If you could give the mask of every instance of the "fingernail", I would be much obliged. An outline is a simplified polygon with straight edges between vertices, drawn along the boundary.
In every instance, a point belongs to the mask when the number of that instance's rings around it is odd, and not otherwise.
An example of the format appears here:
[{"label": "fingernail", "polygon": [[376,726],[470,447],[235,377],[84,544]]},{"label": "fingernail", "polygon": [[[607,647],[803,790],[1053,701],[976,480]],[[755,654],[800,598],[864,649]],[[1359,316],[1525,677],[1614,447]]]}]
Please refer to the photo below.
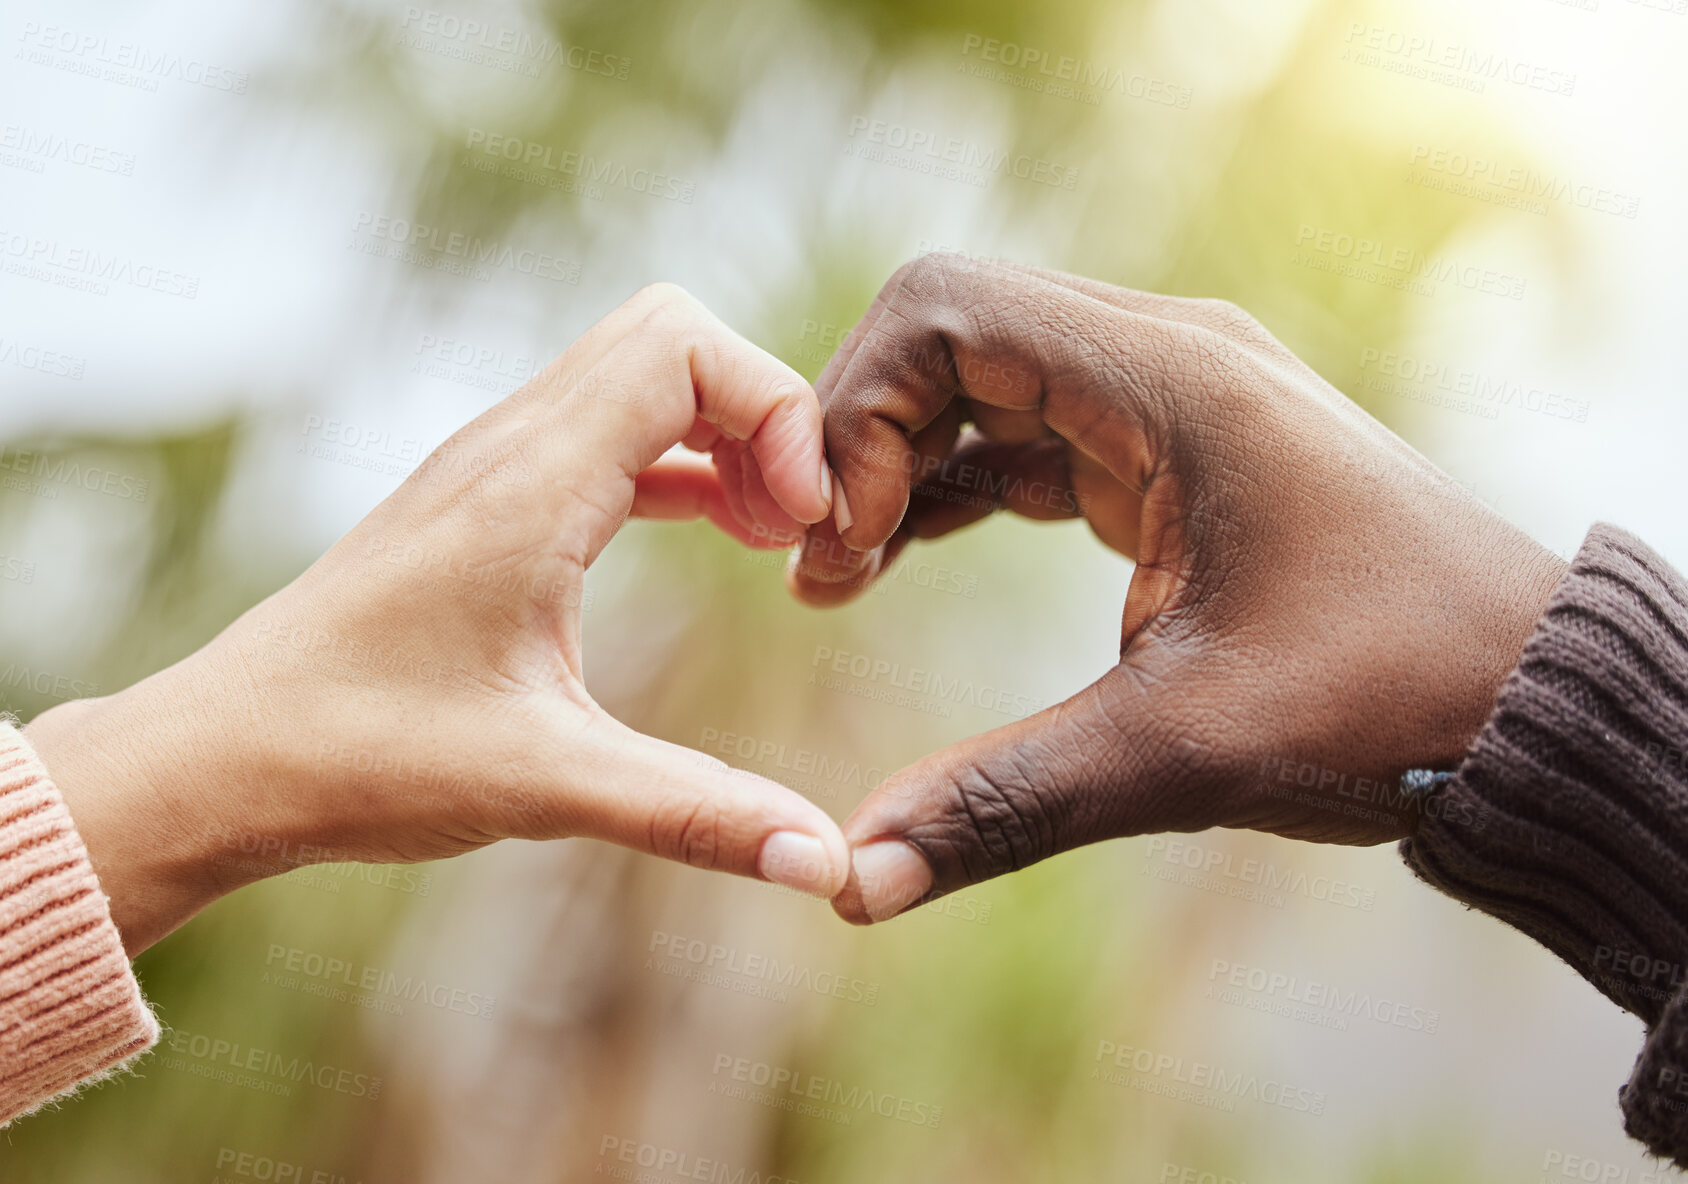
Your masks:
[{"label": "fingernail", "polygon": [[833,478],[833,513],[838,531],[840,535],[849,528],[853,521],[842,481],[834,473]]},{"label": "fingernail", "polygon": [[836,484],[836,478],[822,455],[819,461],[819,491],[822,504],[829,512],[832,506],[833,490]]},{"label": "fingernail", "polygon": [[859,848],[853,854],[852,863],[864,911],[876,922],[895,916],[930,891],[934,876],[925,859],[911,846],[901,841],[889,840],[875,842]]},{"label": "fingernail", "polygon": [[776,831],[766,839],[761,850],[758,866],[759,872],[766,880],[825,899],[831,896],[830,886],[835,881],[824,843],[812,836],[792,831]]}]

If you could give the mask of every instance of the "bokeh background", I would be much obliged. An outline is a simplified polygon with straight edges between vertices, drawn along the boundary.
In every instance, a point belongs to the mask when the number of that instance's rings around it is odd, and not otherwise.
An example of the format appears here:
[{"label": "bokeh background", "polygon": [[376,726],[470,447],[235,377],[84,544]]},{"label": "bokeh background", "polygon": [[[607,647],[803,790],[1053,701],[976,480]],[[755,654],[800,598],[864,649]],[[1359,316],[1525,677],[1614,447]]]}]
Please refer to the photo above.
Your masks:
[{"label": "bokeh background", "polygon": [[[564,0],[506,3],[277,0],[263,5],[6,1],[0,27],[0,704],[26,718],[64,698],[117,690],[191,650],[304,568],[452,430],[491,404],[644,282],[674,280],[810,377],[896,264],[934,248],[1039,263],[1134,287],[1230,298],[1508,518],[1564,554],[1599,517],[1620,521],[1683,564],[1683,369],[1688,7],[1673,0],[1042,0]],[[1641,1029],[1531,942],[1415,884],[1390,849],[1330,850],[1218,831],[1192,839],[1196,850],[1342,880],[1358,893],[1337,904],[1311,889],[1246,900],[1222,871],[1186,884],[1170,847],[1142,838],[1077,852],[870,932],[848,930],[821,903],[588,844],[512,844],[399,874],[345,864],[303,869],[229,897],[139,959],[143,986],[183,1048],[0,1135],[0,1180],[23,1181],[1026,1181],[1449,1182],[1667,1178],[1622,1137],[1615,1098]],[[901,709],[810,682],[820,648],[889,657],[1049,703],[1108,667],[1130,569],[1076,526],[993,520],[929,548],[860,605],[819,614],[787,600],[779,567],[693,525],[632,525],[591,573],[585,638],[594,693],[627,723],[788,781],[842,818],[887,769],[1007,718],[953,701]],[[381,1078],[378,1098],[275,1082],[226,1085],[193,1049],[216,1039]],[[478,1015],[397,997],[338,998],[287,961],[362,967],[476,996]],[[1183,1068],[1102,1073],[1119,1047],[1294,1090],[1303,1110],[1241,1096],[1167,1097]],[[779,1071],[859,1102],[812,1113],[772,1105],[741,1082]],[[519,173],[485,147],[513,138],[569,165]],[[1296,979],[1294,987],[1223,990],[1230,966]],[[965,159],[948,171],[909,145],[952,139]],[[452,235],[500,244],[491,262],[465,267]],[[737,970],[759,955],[790,969],[785,985]],[[1429,279],[1387,265],[1397,248],[1433,262]],[[117,265],[104,279],[65,262],[89,252]],[[713,978],[696,974],[703,947],[729,951]],[[1286,994],[1325,1002],[1279,1014]]]}]

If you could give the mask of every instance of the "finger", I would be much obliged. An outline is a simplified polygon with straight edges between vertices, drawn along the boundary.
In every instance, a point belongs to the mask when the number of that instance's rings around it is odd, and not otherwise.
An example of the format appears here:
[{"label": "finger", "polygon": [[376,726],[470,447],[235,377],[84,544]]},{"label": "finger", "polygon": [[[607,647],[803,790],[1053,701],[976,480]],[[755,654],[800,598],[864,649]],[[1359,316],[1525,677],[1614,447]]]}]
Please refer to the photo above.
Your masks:
[{"label": "finger", "polygon": [[908,502],[910,438],[956,398],[1011,412],[1035,411],[1052,430],[1101,459],[1117,479],[1138,490],[1147,483],[1150,457],[1165,430],[1171,366],[1184,354],[1176,326],[1035,275],[1012,269],[981,269],[927,256],[899,272],[888,285],[879,316],[861,334],[841,372],[831,376],[826,421],[828,452],[851,511],[852,524],[841,535],[858,552],[877,547],[897,528]]},{"label": "finger", "polygon": [[784,511],[804,523],[821,520],[831,509],[831,474],[824,457],[819,404],[811,387],[796,371],[737,335],[697,304],[688,309],[677,302],[663,306],[651,317],[655,331],[685,335],[687,368],[694,388],[696,416],[716,425],[725,435],[748,442],[768,492]]},{"label": "finger", "polygon": [[842,888],[848,873],[848,851],[839,828],[824,811],[790,789],[756,775],[734,769],[699,752],[642,735],[603,715],[570,748],[566,816],[555,820],[559,833],[594,837],[693,866],[767,880],[817,896],[830,897]]},{"label": "finger", "polygon": [[711,449],[711,453],[725,501],[733,518],[747,531],[755,528],[755,519],[744,499],[742,469],[745,449],[742,442],[729,439],[719,439]]},{"label": "finger", "polygon": [[[811,528],[797,540],[786,569],[787,588],[793,595],[814,608],[834,607],[849,603],[871,586],[882,570],[893,561],[908,540],[900,534],[867,555],[844,559],[841,554],[848,548],[837,539],[836,532],[823,523]],[[838,568],[842,574],[830,579],[816,577],[813,573],[824,565]]]},{"label": "finger", "polygon": [[710,452],[718,441],[722,438],[719,429],[706,421],[700,419],[695,421],[692,430],[681,442],[687,449],[702,453]]},{"label": "finger", "polygon": [[[878,572],[886,569],[890,557],[883,546],[860,552],[843,541],[841,535],[853,520],[846,495],[835,494],[833,516],[811,527],[800,550],[788,584],[796,596],[817,607],[844,603],[869,586]],[[932,421],[909,437],[907,460],[912,477],[932,473],[952,454],[963,430],[964,412],[960,401],[946,405]]]},{"label": "finger", "polygon": [[782,537],[744,526],[729,508],[718,471],[708,458],[672,453],[637,475],[631,516],[655,520],[687,521],[705,517],[724,532],[745,545],[766,549],[777,549],[789,545],[791,536]]},{"label": "finger", "polygon": [[905,521],[916,538],[936,538],[1002,509],[1039,521],[1071,519],[1081,514],[1081,503],[1073,487],[1068,466],[1069,446],[1061,439],[1046,437],[1027,444],[1002,443],[976,437],[921,475],[911,490],[910,510]]},{"label": "finger", "polygon": [[740,468],[741,492],[745,504],[760,532],[788,538],[801,534],[806,525],[787,513],[770,492],[754,450],[746,450],[742,456]]},{"label": "finger", "polygon": [[1066,520],[1082,514],[1089,500],[1076,490],[1068,467],[1069,445],[1057,438],[1045,436],[1029,444],[999,443],[973,434],[946,456],[921,458],[913,475],[908,506],[899,528],[877,564],[859,565],[844,545],[826,537],[827,523],[813,526],[787,583],[794,595],[816,607],[836,605],[866,589],[877,575],[893,567],[892,545],[912,539],[934,539],[982,520],[1001,508],[1035,520]]},{"label": "finger", "polygon": [[1012,271],[1064,287],[1092,299],[1126,311],[1162,320],[1201,327],[1246,344],[1277,344],[1255,319],[1230,302],[1221,299],[1177,296],[1120,287],[1084,277],[1026,264],[1000,260],[990,264],[994,268]]},{"label": "finger", "polygon": [[649,304],[641,319],[607,350],[573,388],[546,402],[520,443],[542,480],[539,487],[575,504],[584,500],[604,518],[587,551],[592,557],[619,524],[614,513],[630,505],[633,478],[674,444],[697,437],[697,420],[713,425],[724,437],[745,442],[757,458],[768,492],[783,511],[802,522],[818,521],[830,510],[831,476],[823,460],[819,410],[813,391],[793,370],[729,330],[698,303],[673,286],[661,286],[661,299]]},{"label": "finger", "polygon": [[1148,831],[1205,829],[1210,802],[1182,790],[1176,770],[1199,765],[1164,723],[1178,708],[1121,666],[1072,698],[1035,715],[936,752],[886,779],[846,820],[843,832],[852,845],[852,877],[833,905],[842,917],[858,925],[881,921],[928,900],[1095,841]]},{"label": "finger", "polygon": [[1042,420],[1041,414],[1035,410],[1013,410],[961,399],[966,408],[966,415],[981,435],[996,441],[1016,443],[1029,443],[1052,437],[1052,433]]},{"label": "finger", "polygon": [[[1063,288],[1122,310],[1164,320],[1200,326],[1238,338],[1252,338],[1265,332],[1236,306],[1222,300],[1173,296],[1124,288],[1064,272],[1006,260],[980,264],[959,256],[934,253],[920,257],[904,267],[945,267],[957,273],[984,272],[1010,273]],[[899,288],[894,279],[879,292],[860,321],[852,328],[816,379],[815,389],[824,412],[833,392],[867,335],[873,330]]]}]

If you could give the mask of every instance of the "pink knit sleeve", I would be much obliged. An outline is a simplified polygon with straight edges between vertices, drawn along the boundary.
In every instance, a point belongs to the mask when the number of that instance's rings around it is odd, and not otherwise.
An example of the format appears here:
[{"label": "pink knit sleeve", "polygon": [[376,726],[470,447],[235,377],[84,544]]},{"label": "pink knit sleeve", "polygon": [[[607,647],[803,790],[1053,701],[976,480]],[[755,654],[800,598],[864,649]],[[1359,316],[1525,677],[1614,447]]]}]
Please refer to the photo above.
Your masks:
[{"label": "pink knit sleeve", "polygon": [[72,1090],[79,1084],[110,1073],[157,1042],[159,1027],[143,1000],[85,848],[60,794],[34,751],[16,728],[0,719],[0,1126]]}]

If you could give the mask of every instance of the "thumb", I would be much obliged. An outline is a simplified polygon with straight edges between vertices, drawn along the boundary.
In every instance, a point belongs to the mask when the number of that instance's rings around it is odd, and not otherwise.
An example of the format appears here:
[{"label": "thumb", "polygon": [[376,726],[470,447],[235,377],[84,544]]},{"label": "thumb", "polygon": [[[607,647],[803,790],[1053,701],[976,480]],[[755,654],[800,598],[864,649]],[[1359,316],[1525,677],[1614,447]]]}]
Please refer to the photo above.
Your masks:
[{"label": "thumb", "polygon": [[786,786],[729,766],[700,752],[643,735],[606,716],[593,721],[587,743],[575,747],[565,833],[597,838],[693,866],[763,879],[824,898],[834,896],[846,882],[849,852],[837,824],[824,811]]},{"label": "thumb", "polygon": [[1154,717],[1146,712],[1141,684],[1119,666],[1092,686],[1038,714],[938,751],[886,779],[852,814],[842,829],[852,848],[851,875],[833,904],[840,917],[857,925],[883,921],[921,903],[1092,842],[1167,826],[1165,789],[1157,789],[1156,753],[1167,748],[1148,734]]}]

